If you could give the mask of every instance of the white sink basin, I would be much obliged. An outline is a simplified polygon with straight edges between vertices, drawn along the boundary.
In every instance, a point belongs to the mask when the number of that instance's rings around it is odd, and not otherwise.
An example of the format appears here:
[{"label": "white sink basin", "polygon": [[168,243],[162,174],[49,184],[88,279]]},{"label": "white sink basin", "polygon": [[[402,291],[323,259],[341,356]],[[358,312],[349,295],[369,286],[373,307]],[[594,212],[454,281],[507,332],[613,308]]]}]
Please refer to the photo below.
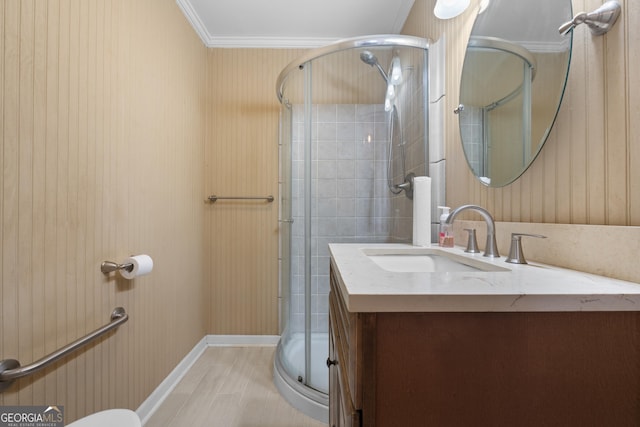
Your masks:
[{"label": "white sink basin", "polygon": [[475,258],[469,258],[438,249],[422,248],[408,249],[410,248],[396,249],[379,248],[381,249],[362,249],[362,251],[371,260],[381,268],[387,271],[396,272],[474,272],[483,271],[487,272],[510,271],[509,269],[498,266],[491,263],[482,261]]}]

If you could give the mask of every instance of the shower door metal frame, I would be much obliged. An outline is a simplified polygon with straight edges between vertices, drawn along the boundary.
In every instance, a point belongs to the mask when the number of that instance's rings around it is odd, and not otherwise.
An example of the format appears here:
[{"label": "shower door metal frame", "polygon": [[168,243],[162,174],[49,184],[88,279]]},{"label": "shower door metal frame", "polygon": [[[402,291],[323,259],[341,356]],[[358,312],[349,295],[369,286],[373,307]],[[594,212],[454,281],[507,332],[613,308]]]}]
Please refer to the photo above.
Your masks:
[{"label": "shower door metal frame", "polygon": [[315,59],[340,51],[357,48],[378,47],[389,47],[393,46],[418,48],[428,50],[429,46],[429,41],[423,38],[404,35],[382,34],[384,35],[377,35],[357,37],[345,40],[323,47],[311,50],[286,66],[281,72],[278,77],[276,85],[276,91],[279,102],[283,102],[283,95],[284,85],[291,72],[297,69],[303,69],[305,65]]},{"label": "shower door metal frame", "polygon": [[311,236],[312,228],[312,202],[313,198],[312,191],[312,127],[314,123],[312,119],[312,65],[310,61],[303,65],[304,69],[304,180],[304,209],[305,213],[304,234],[304,250],[305,256],[304,267],[305,275],[304,280],[305,292],[304,296],[305,308],[305,328],[304,332],[305,360],[305,368],[304,384],[310,387],[311,365],[311,305],[312,271],[312,240]]}]

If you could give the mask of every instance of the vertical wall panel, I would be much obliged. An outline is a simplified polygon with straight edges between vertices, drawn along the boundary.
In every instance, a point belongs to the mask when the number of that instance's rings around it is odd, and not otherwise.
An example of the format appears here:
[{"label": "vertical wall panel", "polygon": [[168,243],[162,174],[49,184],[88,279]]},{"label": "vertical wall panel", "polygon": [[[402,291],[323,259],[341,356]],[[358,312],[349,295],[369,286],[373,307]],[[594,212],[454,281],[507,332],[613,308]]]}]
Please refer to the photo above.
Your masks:
[{"label": "vertical wall panel", "polygon": [[[571,177],[573,159],[571,158],[572,140],[572,129],[570,119],[571,111],[569,108],[563,116],[561,120],[557,120],[554,126],[555,130],[554,135],[556,137],[551,143],[561,140],[561,143],[556,144],[555,151],[556,158],[555,163],[556,168],[553,173],[555,177],[555,183],[553,190],[555,197],[555,222],[562,223],[571,223],[571,217],[572,186]],[[566,105],[572,102],[572,94],[577,88],[575,84],[569,82],[566,93]]]},{"label": "vertical wall panel", "polygon": [[[571,126],[569,139],[566,139],[566,144],[569,148],[569,162],[570,168],[569,191],[570,195],[567,201],[570,205],[570,222],[586,223],[588,211],[587,198],[587,151],[584,146],[587,141],[587,126]],[[568,113],[571,123],[586,123],[586,102],[588,95],[586,84],[587,71],[584,67],[576,66],[573,73],[569,90],[565,92],[567,102],[573,105],[580,105],[582,108],[573,108]],[[578,61],[585,56],[586,49],[583,39],[577,37],[573,47],[578,54],[572,57]]]},{"label": "vertical wall panel", "polygon": [[[31,170],[33,151],[33,79],[34,5],[33,1],[20,2],[20,51],[19,110],[19,123],[18,134],[20,139],[18,161],[18,179],[19,185],[30,189],[33,185]],[[31,245],[18,244],[18,324],[25,325],[19,336],[19,357],[32,358],[33,322],[33,307],[29,304],[19,304],[23,301],[31,301],[32,288],[30,285],[33,280],[30,267],[32,263],[31,254]],[[27,213],[32,212],[32,198],[30,193],[18,190],[18,242],[31,242],[33,237],[31,216]],[[21,391],[19,397],[21,399],[31,399],[31,390],[26,389]]]},{"label": "vertical wall panel", "polygon": [[[207,111],[206,182],[202,200],[212,193],[222,196],[278,196],[278,137],[279,103],[276,97],[275,83],[280,71],[304,51],[294,49],[209,49],[207,67],[209,101]],[[252,201],[219,201],[205,206],[207,246],[207,282],[210,289],[210,314],[208,332],[216,334],[278,334],[278,251],[278,204]]]},{"label": "vertical wall panel", "polygon": [[[604,58],[604,38],[592,38],[578,37],[574,36],[574,40],[580,40],[584,50],[577,51],[573,54],[572,67],[584,67],[585,79],[582,83],[582,88],[586,95],[584,106],[586,110],[583,119],[586,130],[586,168],[588,176],[587,196],[588,200],[587,223],[594,224],[606,224],[606,204],[602,201],[606,199],[606,166],[604,162],[606,145],[605,130],[605,124],[603,120],[593,120],[594,117],[601,117],[604,113],[606,90],[604,85],[594,85],[590,82],[601,82],[605,80],[605,61],[599,61],[587,67],[584,62],[588,58]],[[601,3],[597,0],[591,0],[582,5],[574,3],[574,10],[581,6],[590,11],[597,8]]]},{"label": "vertical wall panel", "polygon": [[[207,52],[174,1],[75,0],[27,1],[4,1],[0,7],[0,121],[2,177],[0,219],[2,224],[1,247],[0,358],[16,358],[26,365],[108,322],[111,310],[119,304],[127,309],[131,319],[114,333],[32,377],[21,379],[0,396],[0,405],[64,404],[67,423],[90,412],[113,407],[136,408],[205,333],[203,258],[204,210],[203,206],[205,119],[204,95]],[[130,281],[98,271],[103,260],[119,261],[134,253],[149,253],[156,261],[153,274]]]},{"label": "vertical wall panel", "polygon": [[640,9],[635,2],[626,2],[625,6],[629,8],[627,12],[626,30],[627,32],[627,47],[626,51],[628,62],[628,70],[626,74],[628,81],[628,98],[627,118],[629,125],[629,131],[628,135],[629,147],[629,209],[630,213],[629,223],[635,225],[640,224],[640,145],[638,142],[640,138],[640,84],[637,84],[637,76],[640,75],[640,49],[637,48],[640,43]]},{"label": "vertical wall panel", "polygon": [[[44,315],[45,311],[46,301],[44,297],[46,272],[44,262],[45,256],[45,200],[42,196],[32,199],[33,207],[33,241],[31,251],[32,260],[41,260],[32,264],[32,307],[33,327],[32,354],[44,354],[45,330],[44,332],[45,319]],[[33,123],[46,123],[46,92],[47,12],[47,2],[35,2],[34,15],[34,78],[33,82],[34,94]],[[33,126],[33,164],[32,171],[34,188],[45,188],[46,177],[45,173],[46,151],[46,126]],[[43,375],[34,379],[33,394],[32,398],[34,402],[46,400]]]},{"label": "vertical wall panel", "polygon": [[600,58],[593,58],[593,62],[605,61],[607,65],[606,70],[605,88],[606,92],[605,103],[606,137],[607,184],[606,198],[607,210],[607,223],[613,225],[628,225],[628,186],[627,188],[628,178],[627,113],[627,88],[628,82],[625,46],[626,36],[625,32],[628,13],[625,7],[635,7],[631,3],[623,4],[625,12],[619,19],[614,28],[608,32],[603,41],[604,45],[604,55]]},{"label": "vertical wall panel", "polygon": [[[57,145],[58,123],[58,100],[59,96],[58,85],[59,42],[60,6],[59,2],[47,2],[47,14],[46,31],[43,35],[47,46],[46,57],[46,87],[45,122],[45,144],[44,193],[40,197],[45,201],[44,212],[44,257],[42,261],[44,269],[44,292],[42,296],[46,303],[44,307],[44,337],[42,354],[48,354],[56,349],[56,337],[58,332],[56,319],[57,315],[57,297],[56,276],[57,214],[56,208],[57,200]],[[44,380],[44,389],[45,399],[53,399],[56,395],[56,375],[53,371],[48,369]]]},{"label": "vertical wall panel", "polygon": [[[556,171],[557,167],[557,145],[553,144],[549,144],[548,146],[545,146],[539,156],[542,164],[538,164],[538,159],[531,168],[539,168],[544,170],[544,182],[543,182],[545,193],[543,202],[544,204],[544,209],[543,222],[548,222],[555,223],[557,216],[555,198],[556,197],[557,177]],[[557,139],[557,130],[554,126],[550,133],[549,138]]]},{"label": "vertical wall panel", "polygon": [[[0,281],[4,282],[4,236],[4,181],[4,143],[0,151],[0,176],[2,176],[2,183],[0,186],[0,228],[0,261]],[[4,2],[0,8],[0,70],[2,70],[2,77],[0,77],[0,99],[4,100],[5,92],[4,88],[5,84],[5,80],[4,76],[6,60],[5,59],[5,15],[6,17]],[[4,142],[5,135],[4,116],[5,109],[4,102],[0,102],[0,136]],[[4,347],[5,343],[5,335],[2,328],[0,328],[0,346]],[[0,322],[3,322],[4,316],[3,317],[4,304],[0,302]],[[0,286],[0,301],[4,301],[4,293],[3,286]]]},{"label": "vertical wall panel", "polygon": [[[19,146],[18,142],[19,134],[20,44],[20,2],[5,3],[4,20],[4,44],[3,115],[3,189],[2,208],[3,212],[2,235],[3,256],[2,269],[2,321],[3,325],[16,325],[19,321],[18,301],[20,290],[19,280],[18,235],[19,213],[18,176],[19,172]],[[2,341],[2,348],[12,348],[15,355],[19,355],[20,349],[19,335],[15,329],[3,330]],[[15,394],[8,399],[6,404],[15,404],[18,400],[19,395]]]}]

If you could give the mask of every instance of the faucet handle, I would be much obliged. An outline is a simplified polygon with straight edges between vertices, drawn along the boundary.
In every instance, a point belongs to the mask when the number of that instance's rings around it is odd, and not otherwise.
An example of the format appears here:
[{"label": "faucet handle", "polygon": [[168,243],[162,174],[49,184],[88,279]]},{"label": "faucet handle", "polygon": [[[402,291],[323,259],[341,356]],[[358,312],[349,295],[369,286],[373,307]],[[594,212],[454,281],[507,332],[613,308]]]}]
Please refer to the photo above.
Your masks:
[{"label": "faucet handle", "polygon": [[479,253],[480,251],[477,244],[476,234],[476,230],[471,228],[470,228],[463,229],[468,232],[468,239],[467,246],[465,250],[465,252],[470,253]]},{"label": "faucet handle", "polygon": [[508,257],[505,261],[509,263],[518,264],[528,264],[524,256],[522,248],[521,239],[523,237],[547,238],[545,236],[537,234],[517,233],[511,233],[511,243]]}]

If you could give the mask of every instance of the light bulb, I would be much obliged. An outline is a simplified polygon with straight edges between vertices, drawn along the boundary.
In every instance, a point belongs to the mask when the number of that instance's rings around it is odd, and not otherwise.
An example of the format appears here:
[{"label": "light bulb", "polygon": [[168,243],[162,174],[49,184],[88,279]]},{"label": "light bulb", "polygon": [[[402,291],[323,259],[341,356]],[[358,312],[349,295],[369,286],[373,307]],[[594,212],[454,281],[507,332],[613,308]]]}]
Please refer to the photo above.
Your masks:
[{"label": "light bulb", "polygon": [[436,4],[434,8],[434,14],[437,18],[442,19],[448,19],[453,18],[459,15],[465,11],[470,4],[470,0],[437,0]]}]

